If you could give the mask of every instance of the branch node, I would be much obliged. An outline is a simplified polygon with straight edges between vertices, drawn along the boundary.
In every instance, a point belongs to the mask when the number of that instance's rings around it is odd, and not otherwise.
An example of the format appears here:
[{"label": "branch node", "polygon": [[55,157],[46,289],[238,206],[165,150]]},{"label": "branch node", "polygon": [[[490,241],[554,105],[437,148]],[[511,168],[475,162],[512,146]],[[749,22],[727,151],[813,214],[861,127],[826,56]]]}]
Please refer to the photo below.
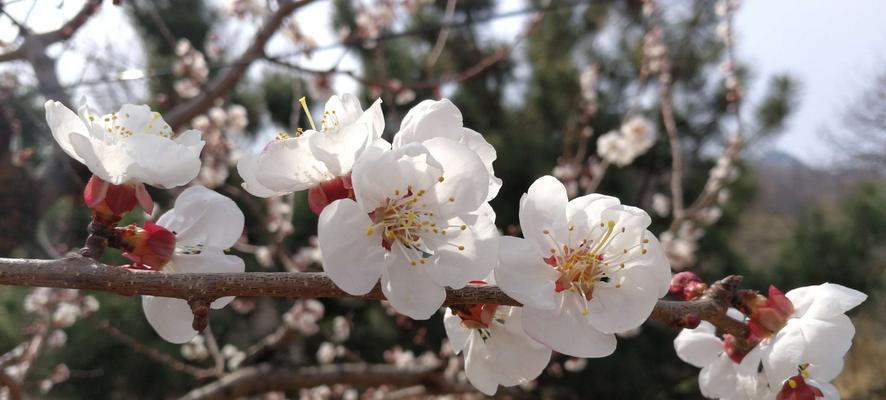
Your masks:
[{"label": "branch node", "polygon": [[206,299],[195,299],[187,301],[191,309],[192,313],[194,317],[192,327],[195,331],[202,332],[207,327],[209,311],[212,300]]}]

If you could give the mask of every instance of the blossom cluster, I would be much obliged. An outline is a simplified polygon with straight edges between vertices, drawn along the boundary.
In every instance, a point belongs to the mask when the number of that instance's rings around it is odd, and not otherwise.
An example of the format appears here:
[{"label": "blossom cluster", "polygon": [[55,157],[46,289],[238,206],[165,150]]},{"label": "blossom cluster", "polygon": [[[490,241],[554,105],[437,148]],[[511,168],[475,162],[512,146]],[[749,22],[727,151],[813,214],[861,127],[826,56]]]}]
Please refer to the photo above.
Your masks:
[{"label": "blossom cluster", "polygon": [[710,398],[744,400],[823,399],[839,399],[839,394],[829,382],[839,374],[843,367],[843,357],[850,347],[856,329],[845,313],[863,302],[867,296],[857,291],[834,284],[827,283],[819,285],[797,288],[784,294],[774,287],[769,287],[768,296],[746,292],[741,311],[731,308],[729,316],[748,324],[751,334],[744,344],[730,334],[719,336],[713,325],[705,321],[693,329],[685,329],[675,338],[674,345],[678,356],[684,361],[702,369],[699,378],[699,386],[703,395]]},{"label": "blossom cluster", "polygon": [[[309,208],[318,215],[317,246],[301,256],[305,265],[318,259],[327,276],[343,291],[358,297],[380,289],[394,311],[414,320],[429,320],[444,306],[447,288],[496,285],[523,307],[489,304],[449,305],[442,318],[451,354],[463,354],[465,376],[479,391],[491,395],[501,386],[525,385],[543,373],[554,351],[571,357],[568,368],[581,369],[585,358],[605,357],[615,352],[618,334],[633,332],[648,319],[659,299],[670,293],[685,301],[703,294],[707,286],[686,273],[674,277],[680,288],[673,287],[667,248],[648,230],[652,219],[644,210],[623,204],[617,198],[596,193],[570,199],[568,188],[552,175],[538,178],[521,198],[518,209],[522,238],[501,235],[495,225],[496,215],[490,204],[503,185],[495,173],[496,150],[483,135],[465,126],[460,110],[449,100],[423,100],[406,114],[390,140],[383,138],[386,122],[379,99],[365,109],[354,95],[330,96],[320,119],[314,120],[305,100],[301,99],[310,127],[280,134],[257,153],[242,155],[237,166],[245,191],[264,199],[306,190]],[[132,263],[126,267],[155,272],[243,272],[244,261],[225,252],[243,235],[244,215],[233,201],[199,185],[182,190],[171,209],[154,222],[118,227],[121,216],[139,204],[150,214],[154,206],[145,184],[165,189],[186,185],[199,174],[204,142],[196,129],[177,134],[146,106],[124,105],[119,112],[100,116],[82,105],[79,115],[56,102],[46,103],[47,120],[60,147],[95,173],[83,195],[95,218]],[[843,313],[864,300],[863,294],[833,284],[782,293],[772,288],[767,298],[750,291],[743,294],[739,319],[750,327],[749,338],[719,337],[708,322],[680,334],[674,343],[681,358],[704,369],[699,381],[706,397],[766,399],[769,393],[806,391],[831,392],[826,383],[836,376],[855,329]],[[191,305],[182,299],[142,296],[146,318],[164,340],[189,344],[181,350],[187,358],[206,358],[206,348],[193,326]],[[640,117],[632,117],[617,131],[605,135],[599,140],[622,143],[610,163],[628,163],[652,146],[652,124]],[[288,327],[307,335],[317,333],[325,308],[314,299],[297,302],[283,318]],[[348,356],[342,344],[350,335],[350,321],[340,315],[332,320],[333,333],[317,349],[316,360],[323,365]],[[232,370],[246,357],[243,351],[229,345],[222,354]],[[233,297],[213,300],[211,308],[223,308]],[[763,398],[749,393],[753,389],[767,392]],[[439,363],[433,354],[420,362]],[[240,113],[229,109],[225,117]]]},{"label": "blossom cluster", "polygon": [[[169,210],[155,222],[148,220],[140,225],[116,226],[124,214],[139,204],[146,213],[153,214],[154,203],[145,185],[168,189],[188,184],[197,176],[201,168],[200,153],[204,146],[200,131],[191,129],[177,135],[160,115],[144,105],[123,105],[118,112],[99,115],[83,101],[76,114],[57,101],[48,101],[45,105],[47,122],[56,141],[68,155],[87,166],[93,174],[84,192],[84,201],[92,209],[93,220],[108,237],[103,239],[115,244],[132,263],[126,266],[132,269],[173,273],[198,272],[244,272],[245,266],[242,259],[224,252],[241,237],[244,226],[244,215],[233,201],[202,186],[191,186],[180,193],[174,208]],[[192,311],[186,300],[143,295],[142,302],[147,320],[160,336],[172,343],[189,342],[197,333],[192,327]],[[234,299],[229,297],[215,300],[210,306],[214,309],[222,308]]]}]

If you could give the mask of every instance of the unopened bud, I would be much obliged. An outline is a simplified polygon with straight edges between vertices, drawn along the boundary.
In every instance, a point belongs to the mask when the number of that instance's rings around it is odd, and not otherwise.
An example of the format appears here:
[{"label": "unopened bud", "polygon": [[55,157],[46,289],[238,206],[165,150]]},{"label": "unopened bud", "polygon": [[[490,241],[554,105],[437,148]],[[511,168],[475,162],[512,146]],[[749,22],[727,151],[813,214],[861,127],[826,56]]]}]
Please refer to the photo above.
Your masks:
[{"label": "unopened bud", "polygon": [[114,217],[118,217],[132,210],[136,204],[140,204],[147,214],[153,212],[153,202],[142,183],[127,183],[119,185],[114,185],[94,175],[93,175],[85,187],[83,195],[86,203],[96,214],[106,219],[110,219]]},{"label": "unopened bud", "polygon": [[695,299],[703,295],[708,286],[694,273],[689,271],[686,271],[675,274],[672,278],[669,293],[678,299],[686,301]]},{"label": "unopened bud", "polygon": [[779,331],[783,327],[794,312],[794,307],[790,300],[778,289],[774,286],[770,285],[768,292],[768,297],[759,294],[755,292],[747,292],[743,294],[743,298],[742,311],[748,316],[749,320],[748,325],[751,332],[751,339],[760,340],[768,337]]},{"label": "unopened bud", "polygon": [[125,251],[123,255],[133,261],[135,267],[148,267],[155,270],[161,270],[170,260],[174,252],[176,240],[175,235],[163,227],[147,220],[142,228],[137,227],[133,224],[123,228],[117,228],[117,234],[121,241]]}]

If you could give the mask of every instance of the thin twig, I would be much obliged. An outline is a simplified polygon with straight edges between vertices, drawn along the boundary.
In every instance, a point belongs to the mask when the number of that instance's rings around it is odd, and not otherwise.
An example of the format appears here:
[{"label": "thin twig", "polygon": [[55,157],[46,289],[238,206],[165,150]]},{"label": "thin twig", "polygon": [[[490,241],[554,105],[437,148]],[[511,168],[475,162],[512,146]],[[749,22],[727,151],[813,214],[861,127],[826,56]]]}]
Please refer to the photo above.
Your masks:
[{"label": "thin twig", "polygon": [[113,338],[122,343],[137,353],[144,355],[149,359],[160,364],[167,366],[176,371],[190,375],[197,379],[203,379],[220,375],[216,373],[215,368],[200,368],[183,362],[171,356],[144,344],[132,337],[124,333],[106,321],[98,326]]}]

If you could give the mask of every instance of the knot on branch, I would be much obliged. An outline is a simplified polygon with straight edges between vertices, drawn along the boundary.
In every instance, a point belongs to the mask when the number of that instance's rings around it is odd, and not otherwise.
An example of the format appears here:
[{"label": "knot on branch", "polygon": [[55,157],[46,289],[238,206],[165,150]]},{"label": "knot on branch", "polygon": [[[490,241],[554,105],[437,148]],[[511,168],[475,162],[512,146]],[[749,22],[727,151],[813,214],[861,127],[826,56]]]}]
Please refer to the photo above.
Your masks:
[{"label": "knot on branch", "polygon": [[111,241],[116,242],[115,228],[121,217],[104,218],[94,214],[92,220],[87,228],[88,236],[83,248],[79,252],[82,256],[96,260],[100,258]]},{"label": "knot on branch", "polygon": [[193,320],[192,327],[195,331],[201,332],[208,326],[208,318],[210,307],[212,300],[202,299],[194,299],[187,301],[190,307],[194,318]]},{"label": "knot on branch", "polygon": [[736,292],[743,279],[741,275],[730,275],[716,282],[710,286],[703,296],[712,300],[714,305],[724,312],[733,302],[736,297]]}]

